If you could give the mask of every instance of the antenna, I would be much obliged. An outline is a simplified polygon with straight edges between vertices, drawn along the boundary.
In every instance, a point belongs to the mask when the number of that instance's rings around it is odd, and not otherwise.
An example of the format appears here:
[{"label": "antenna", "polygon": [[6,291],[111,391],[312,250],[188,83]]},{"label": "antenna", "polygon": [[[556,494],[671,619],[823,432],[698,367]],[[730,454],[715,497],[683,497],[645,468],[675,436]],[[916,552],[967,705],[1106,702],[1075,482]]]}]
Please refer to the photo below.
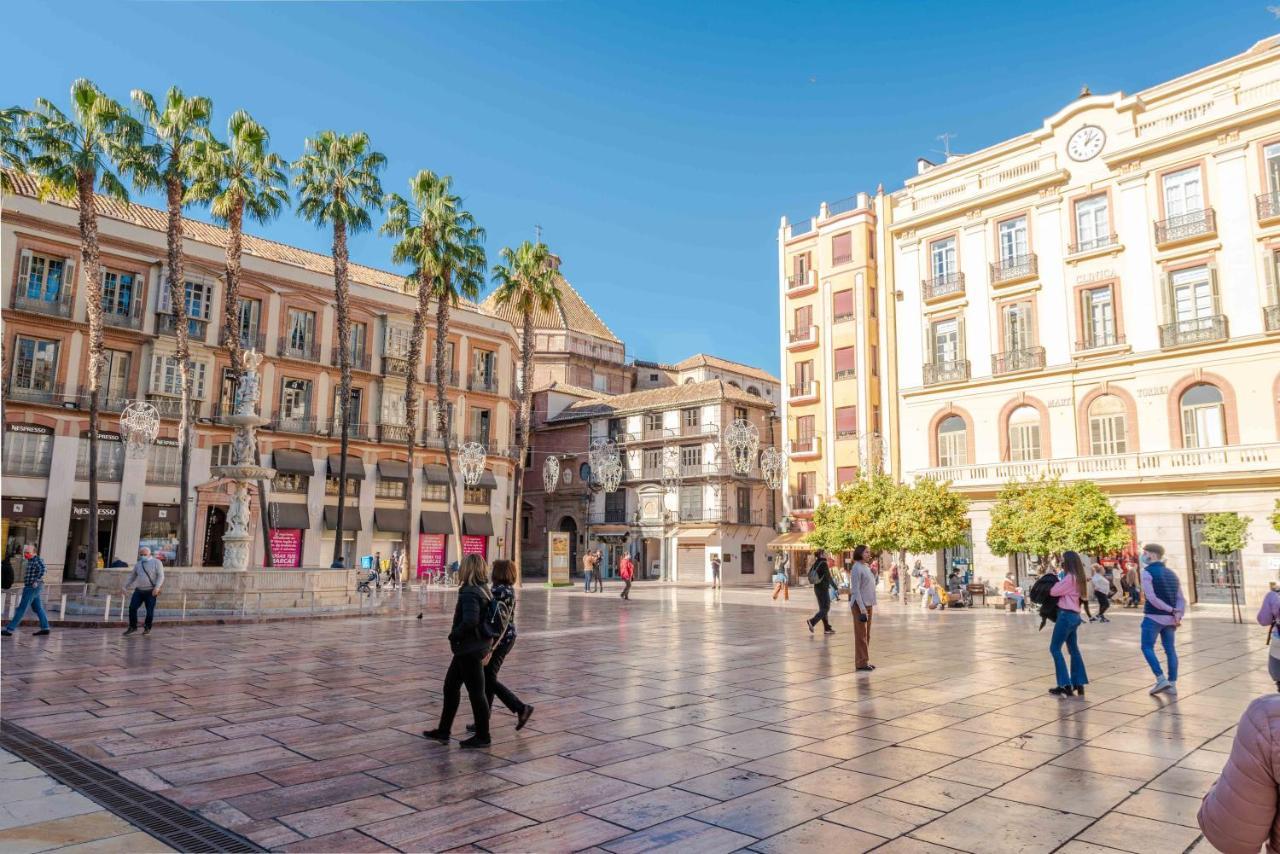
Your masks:
[{"label": "antenna", "polygon": [[958,136],[958,134],[950,132],[945,132],[935,137],[944,144],[944,154],[947,158],[951,157],[950,141]]},{"label": "antenna", "polygon": [[535,225],[536,242],[541,244],[542,227],[541,225]]}]

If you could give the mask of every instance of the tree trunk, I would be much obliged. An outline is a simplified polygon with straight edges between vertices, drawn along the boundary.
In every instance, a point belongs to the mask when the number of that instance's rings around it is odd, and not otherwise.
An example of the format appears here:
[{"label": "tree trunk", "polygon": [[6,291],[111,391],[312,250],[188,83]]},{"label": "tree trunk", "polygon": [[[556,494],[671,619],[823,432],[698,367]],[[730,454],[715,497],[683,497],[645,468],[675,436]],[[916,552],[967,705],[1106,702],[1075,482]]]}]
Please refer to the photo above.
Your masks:
[{"label": "tree trunk", "polygon": [[526,311],[522,319],[523,323],[521,347],[521,389],[517,444],[519,448],[519,456],[514,469],[514,484],[512,554],[516,570],[517,585],[523,580],[522,556],[522,508],[525,473],[525,464],[528,459],[531,440],[531,399],[532,387],[530,379],[533,350],[533,323],[530,311]]},{"label": "tree trunk", "polygon": [[909,581],[910,577],[906,563],[907,552],[901,549],[898,553],[899,558],[898,562],[899,572],[899,595],[903,606],[909,603],[909,592],[910,585]]},{"label": "tree trunk", "polygon": [[191,407],[194,385],[194,375],[191,369],[188,318],[185,297],[185,283],[182,238],[182,208],[183,188],[175,158],[171,158],[166,180],[168,285],[176,337],[176,358],[179,368],[181,382],[179,439],[180,451],[179,531],[175,564],[179,566],[190,566],[189,498],[191,490],[191,446],[194,438]]},{"label": "tree trunk", "polygon": [[[89,325],[89,363],[88,367],[89,405],[88,489],[89,493],[88,548],[85,583],[91,582],[97,567],[98,529],[98,466],[99,394],[103,347],[102,289],[97,217],[94,196],[95,174],[89,172],[78,175],[77,184],[82,276],[86,286],[86,300]],[[104,555],[104,563],[110,562],[114,555]],[[74,282],[68,282],[63,285],[69,288],[74,286]]]},{"label": "tree trunk", "polygon": [[349,409],[351,386],[350,324],[347,288],[348,253],[346,225],[340,220],[334,222],[333,249],[339,359],[341,374],[339,395],[340,439],[340,454],[338,500],[336,518],[335,541],[332,568],[339,568],[345,565],[342,554],[347,473],[347,460],[349,448]]},{"label": "tree trunk", "polygon": [[[437,408],[436,419],[436,429],[441,439],[448,477],[446,488],[447,504],[460,558],[462,545],[461,536],[462,529],[459,509],[454,495],[455,489],[454,473],[450,441],[450,423],[446,388],[454,365],[444,365],[449,319],[450,305],[447,297],[438,301],[436,315],[436,332],[435,351]],[[448,274],[446,274],[445,293],[449,290]]]},{"label": "tree trunk", "polygon": [[426,319],[429,309],[429,290],[421,275],[417,275],[418,287],[417,303],[407,356],[409,367],[406,377],[406,388],[404,393],[407,456],[410,477],[406,487],[405,503],[407,522],[404,540],[404,549],[406,568],[412,558],[411,545],[413,538],[413,509],[412,484],[416,482],[415,461],[418,396],[418,366],[422,358]]}]

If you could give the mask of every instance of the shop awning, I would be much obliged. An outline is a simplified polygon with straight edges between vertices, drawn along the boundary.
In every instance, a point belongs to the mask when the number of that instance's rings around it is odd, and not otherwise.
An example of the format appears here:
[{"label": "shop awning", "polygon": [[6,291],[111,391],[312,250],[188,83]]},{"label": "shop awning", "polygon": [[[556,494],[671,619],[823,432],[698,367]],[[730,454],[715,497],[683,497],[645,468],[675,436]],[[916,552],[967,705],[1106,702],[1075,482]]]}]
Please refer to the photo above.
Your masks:
[{"label": "shop awning", "polygon": [[490,470],[485,470],[476,485],[476,488],[485,489],[497,489],[497,482],[494,473]]},{"label": "shop awning", "polygon": [[273,528],[284,529],[309,529],[310,523],[307,505],[302,503],[271,502],[269,506],[270,522]]},{"label": "shop awning", "polygon": [[156,521],[178,523],[179,506],[173,505],[144,504],[142,510],[142,517],[143,521]]},{"label": "shop awning", "polygon": [[3,518],[42,518],[44,514],[44,499],[27,499],[21,498],[15,499],[5,498],[3,502]]},{"label": "shop awning", "polygon": [[374,528],[379,531],[395,533],[406,533],[408,526],[408,511],[403,509],[375,508],[374,513]]},{"label": "shop awning", "polygon": [[448,511],[422,511],[420,515],[420,527],[422,533],[443,534],[452,533],[452,525]]},{"label": "shop awning", "polygon": [[406,461],[391,459],[378,460],[377,466],[380,479],[387,481],[393,481],[406,482],[410,479],[409,474],[409,466]]},{"label": "shop awning", "polygon": [[[359,508],[355,506],[344,506],[343,523],[344,532],[362,531]],[[335,530],[337,522],[337,506],[325,506],[324,511],[324,521],[326,530]]]},{"label": "shop awning", "polygon": [[[365,475],[364,465],[362,459],[348,454],[347,461],[347,479],[363,479]],[[330,454],[328,457],[328,469],[329,475],[335,477],[339,475],[341,459],[341,455],[337,454]]]},{"label": "shop awning", "polygon": [[789,532],[778,537],[767,545],[767,550],[786,551],[812,551],[814,546],[805,541],[806,532]]},{"label": "shop awning", "polygon": [[433,464],[428,464],[423,467],[426,483],[432,485],[446,485],[450,482],[447,468],[443,465]]},{"label": "shop awning", "polygon": [[495,532],[490,514],[484,513],[466,513],[463,517],[463,534],[473,536],[492,536]]},{"label": "shop awning", "polygon": [[309,476],[314,476],[315,472],[313,459],[309,452],[297,450],[281,449],[274,451],[272,455],[272,466],[279,473]]}]

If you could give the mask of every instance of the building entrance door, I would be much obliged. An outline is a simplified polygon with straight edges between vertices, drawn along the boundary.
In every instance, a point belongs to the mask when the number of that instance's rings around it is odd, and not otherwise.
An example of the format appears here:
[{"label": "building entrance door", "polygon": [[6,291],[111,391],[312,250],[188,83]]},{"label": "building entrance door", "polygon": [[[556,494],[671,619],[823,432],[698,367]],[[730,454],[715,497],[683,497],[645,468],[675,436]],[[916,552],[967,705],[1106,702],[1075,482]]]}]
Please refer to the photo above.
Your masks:
[{"label": "building entrance door", "polygon": [[210,506],[207,511],[202,566],[219,567],[223,565],[224,553],[223,539],[226,532],[226,508],[219,506]]},{"label": "building entrance door", "polygon": [[1196,603],[1219,604],[1229,604],[1232,600],[1232,588],[1240,588],[1240,553],[1222,554],[1214,552],[1203,544],[1202,538],[1205,516],[1198,514],[1185,516],[1186,521],[1191,567],[1191,585]]},{"label": "building entrance door", "polygon": [[113,504],[99,504],[98,539],[95,549],[89,542],[88,504],[73,504],[64,570],[64,578],[75,581],[87,581],[91,565],[96,568],[99,556],[105,565],[114,559],[113,548],[117,507]]},{"label": "building entrance door", "polygon": [[684,583],[693,583],[705,581],[707,576],[705,557],[705,546],[701,544],[688,546],[682,544],[678,547],[677,556],[677,581]]}]

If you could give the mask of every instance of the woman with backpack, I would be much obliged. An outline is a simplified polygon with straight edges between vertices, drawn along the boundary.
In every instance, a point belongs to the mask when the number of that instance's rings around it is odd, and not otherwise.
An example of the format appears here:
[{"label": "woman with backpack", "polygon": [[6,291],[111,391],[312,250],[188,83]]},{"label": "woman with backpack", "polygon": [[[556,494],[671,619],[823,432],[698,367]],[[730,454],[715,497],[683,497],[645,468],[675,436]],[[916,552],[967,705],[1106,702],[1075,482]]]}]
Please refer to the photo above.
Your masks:
[{"label": "woman with backpack", "polygon": [[[497,606],[497,614],[487,621],[497,620],[505,624],[505,628],[500,624],[501,633],[496,640],[484,668],[486,702],[491,712],[495,695],[517,718],[516,731],[522,730],[535,710],[533,706],[524,703],[509,689],[498,680],[498,674],[516,639],[514,584],[517,578],[513,561],[500,559],[494,561],[490,567],[493,601]],[[468,730],[473,730],[475,725],[468,725]]]},{"label": "woman with backpack", "polygon": [[437,728],[423,732],[424,737],[444,743],[449,741],[453,721],[459,705],[461,686],[466,686],[475,722],[475,734],[459,743],[462,748],[482,748],[490,745],[488,700],[486,696],[484,662],[491,650],[492,640],[483,633],[483,624],[492,596],[488,586],[488,568],[483,558],[475,554],[465,556],[459,571],[459,587],[449,639],[453,656],[444,680],[441,717]]},{"label": "woman with backpack", "polygon": [[1269,628],[1268,639],[1269,656],[1268,661],[1269,676],[1276,684],[1278,693],[1280,690],[1280,592],[1272,588],[1266,595],[1257,616],[1257,622],[1261,625]]},{"label": "woman with backpack", "polygon": [[824,626],[824,634],[835,634],[834,630],[829,623],[828,616],[830,605],[830,592],[834,583],[824,549],[819,548],[815,551],[813,563],[808,572],[808,578],[814,590],[818,605],[818,612],[806,621],[808,630],[812,635],[816,624],[820,621]]},{"label": "woman with backpack", "polygon": [[[1080,653],[1077,634],[1082,621],[1080,613],[1082,599],[1088,599],[1089,585],[1081,558],[1076,552],[1068,551],[1063,553],[1061,562],[1062,576],[1049,591],[1049,596],[1056,601],[1057,613],[1050,645],[1050,651],[1054,661],[1057,686],[1048,690],[1052,695],[1069,697],[1075,694],[1083,697],[1088,680],[1083,659]],[[1070,656],[1070,668],[1061,651],[1065,643]]]}]

